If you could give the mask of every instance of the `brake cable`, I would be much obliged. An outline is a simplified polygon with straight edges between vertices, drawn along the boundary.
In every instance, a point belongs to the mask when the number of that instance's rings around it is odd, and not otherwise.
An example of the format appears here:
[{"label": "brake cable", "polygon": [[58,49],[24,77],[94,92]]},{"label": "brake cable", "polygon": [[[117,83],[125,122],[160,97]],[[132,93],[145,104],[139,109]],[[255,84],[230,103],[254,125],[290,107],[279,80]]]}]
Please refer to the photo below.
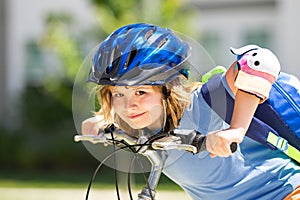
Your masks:
[{"label": "brake cable", "polygon": [[[141,150],[143,146],[151,146],[151,143],[156,140],[160,139],[170,134],[166,133],[160,133],[152,136],[144,143],[137,149],[135,153],[137,153]],[[135,158],[138,159],[139,159],[136,155],[131,161],[128,173],[128,176],[127,181],[128,179],[127,185],[130,199],[132,200],[133,199],[131,189],[131,174],[130,170]],[[145,171],[146,171],[143,167],[143,165],[140,165],[143,171],[143,176],[145,180],[147,187],[149,191],[149,193],[151,200],[154,200],[154,198],[151,191],[151,188],[148,181],[147,177],[145,175]]]},{"label": "brake cable", "polygon": [[[113,157],[114,167],[115,165],[114,170],[115,186],[116,191],[118,200],[120,200],[119,188],[118,185],[117,170],[115,169],[116,165],[116,156],[117,155],[113,154]],[[111,133],[111,137],[113,140],[113,151],[117,150],[116,149],[115,146],[115,143],[116,145],[115,140],[113,136],[113,132],[111,130],[110,135]]]},{"label": "brake cable", "polygon": [[[123,140],[119,141],[114,139],[107,139],[113,141],[115,145],[115,143],[119,143],[124,145],[126,145],[117,149],[115,149],[108,155],[107,155],[97,167],[92,176],[88,185],[87,191],[86,194],[86,200],[88,200],[89,195],[92,184],[98,172],[104,163],[105,162],[113,155],[119,151],[125,149],[125,148],[129,148],[133,153],[137,153],[136,152],[132,147],[145,146],[149,146],[152,144],[140,144],[130,145],[126,142]],[[139,162],[139,163],[141,166],[143,165]],[[145,172],[143,172],[143,173],[145,177]],[[116,184],[118,184],[117,182],[116,180]],[[147,181],[147,185],[149,185],[148,183]],[[132,198],[130,199],[132,200]]]}]

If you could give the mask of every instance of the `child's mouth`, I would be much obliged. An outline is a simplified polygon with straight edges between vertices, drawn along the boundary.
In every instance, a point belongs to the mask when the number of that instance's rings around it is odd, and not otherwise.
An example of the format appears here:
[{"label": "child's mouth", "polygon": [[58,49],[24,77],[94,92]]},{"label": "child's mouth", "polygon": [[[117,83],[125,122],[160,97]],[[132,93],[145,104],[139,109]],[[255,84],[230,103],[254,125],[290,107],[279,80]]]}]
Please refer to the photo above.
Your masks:
[{"label": "child's mouth", "polygon": [[132,114],[128,115],[128,118],[133,119],[137,118],[145,114],[145,112],[137,114]]}]

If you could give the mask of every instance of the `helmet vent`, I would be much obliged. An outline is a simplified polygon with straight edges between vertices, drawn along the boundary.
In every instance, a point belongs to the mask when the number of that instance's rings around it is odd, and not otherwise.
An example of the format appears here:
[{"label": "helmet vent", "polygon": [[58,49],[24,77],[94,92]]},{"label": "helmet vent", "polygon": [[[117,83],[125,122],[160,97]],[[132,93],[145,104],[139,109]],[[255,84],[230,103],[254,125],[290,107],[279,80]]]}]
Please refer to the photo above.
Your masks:
[{"label": "helmet vent", "polygon": [[108,60],[109,54],[108,56],[109,52],[105,52],[102,56],[103,56],[102,63],[101,65],[104,66],[106,66],[108,62]]},{"label": "helmet vent", "polygon": [[114,60],[115,56],[116,48],[112,49],[112,51],[110,57],[109,64],[112,64]]},{"label": "helmet vent", "polygon": [[159,42],[158,47],[159,48],[163,47],[168,40],[168,38],[165,38],[163,39]]},{"label": "helmet vent", "polygon": [[152,28],[150,31],[149,29],[148,33],[147,31],[145,35],[145,40],[147,40],[153,35],[154,31]]},{"label": "helmet vent", "polygon": [[137,53],[137,52],[136,48],[133,48],[128,54],[128,56],[124,65],[124,69],[126,70],[130,64],[131,64]]},{"label": "helmet vent", "polygon": [[121,55],[118,54],[120,53],[119,50],[120,48],[118,44],[114,49],[113,47],[110,57],[110,63],[108,64],[112,64],[116,58],[117,58]]},{"label": "helmet vent", "polygon": [[132,26],[131,28],[127,29],[125,33],[123,34],[126,36],[133,30]]}]

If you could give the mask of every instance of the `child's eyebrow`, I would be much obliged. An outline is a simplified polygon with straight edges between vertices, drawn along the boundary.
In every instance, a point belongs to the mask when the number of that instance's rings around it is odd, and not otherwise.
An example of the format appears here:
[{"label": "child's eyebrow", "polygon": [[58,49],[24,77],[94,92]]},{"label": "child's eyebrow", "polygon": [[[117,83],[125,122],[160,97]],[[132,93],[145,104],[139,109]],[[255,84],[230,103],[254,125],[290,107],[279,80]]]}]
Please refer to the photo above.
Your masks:
[{"label": "child's eyebrow", "polygon": [[118,87],[111,87],[110,90],[111,93],[118,93],[127,92],[127,89],[132,89],[133,91],[136,90],[150,90],[154,88],[151,86],[143,85],[141,86],[131,86],[127,88],[125,86],[126,90],[125,90],[122,88],[119,89]]},{"label": "child's eyebrow", "polygon": [[120,93],[120,91],[116,90],[112,90],[111,93]]},{"label": "child's eyebrow", "polygon": [[110,92],[113,93],[119,93],[121,91],[116,87],[112,88],[110,88]]},{"label": "child's eyebrow", "polygon": [[152,89],[154,87],[150,86],[140,86],[136,87],[136,89]]},{"label": "child's eyebrow", "polygon": [[124,92],[128,91],[128,89],[136,90],[138,87],[136,86],[129,86],[131,87],[124,86],[126,87],[122,86],[117,86],[119,87],[111,87],[110,89],[111,93],[117,93],[115,92],[119,93],[120,92]]}]

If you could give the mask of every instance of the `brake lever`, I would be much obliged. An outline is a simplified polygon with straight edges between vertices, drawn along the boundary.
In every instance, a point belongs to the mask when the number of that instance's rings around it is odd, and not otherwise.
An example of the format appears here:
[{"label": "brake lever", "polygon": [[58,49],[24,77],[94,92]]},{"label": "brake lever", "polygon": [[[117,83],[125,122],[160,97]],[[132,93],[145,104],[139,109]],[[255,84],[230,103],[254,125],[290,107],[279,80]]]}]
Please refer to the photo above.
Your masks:
[{"label": "brake lever", "polygon": [[123,140],[129,144],[129,145],[133,145],[136,144],[137,140],[137,139],[133,137],[128,135],[124,132],[119,129],[117,129],[113,131],[113,135],[102,133],[102,132],[97,135],[88,134],[80,135],[76,135],[74,136],[74,140],[75,142],[86,141],[90,142],[94,144],[102,143],[105,144],[112,144],[112,141],[116,139],[120,141]]},{"label": "brake lever", "polygon": [[178,144],[170,142],[153,142],[152,144],[152,148],[156,150],[169,150],[173,149],[184,150],[190,152],[194,154],[197,153],[197,148],[195,146],[187,144]]},{"label": "brake lever", "polygon": [[90,142],[94,144],[102,143],[106,143],[108,142],[107,138],[103,135],[102,134],[96,135],[92,135],[87,134],[83,135],[76,135],[74,136],[74,140],[75,142],[86,141]]}]

